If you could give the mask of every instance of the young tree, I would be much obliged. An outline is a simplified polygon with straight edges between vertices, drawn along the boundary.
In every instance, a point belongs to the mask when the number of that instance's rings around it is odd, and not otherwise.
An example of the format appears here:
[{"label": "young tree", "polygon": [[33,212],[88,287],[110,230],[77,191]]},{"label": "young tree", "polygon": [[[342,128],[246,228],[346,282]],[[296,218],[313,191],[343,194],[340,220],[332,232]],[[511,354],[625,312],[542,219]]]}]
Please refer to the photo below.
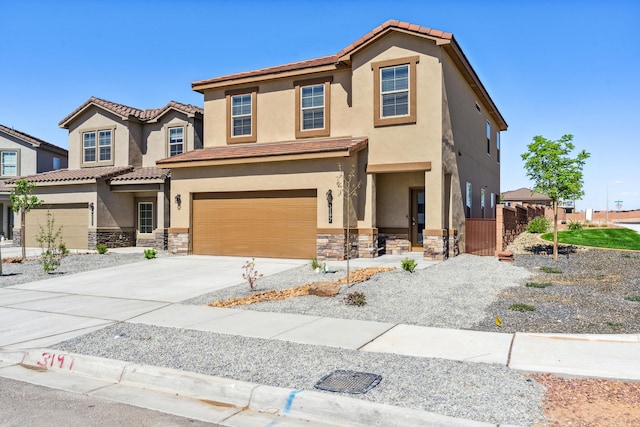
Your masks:
[{"label": "young tree", "polygon": [[579,199],[584,195],[583,186],[583,175],[582,170],[586,160],[591,154],[583,150],[574,158],[569,156],[574,147],[572,134],[563,135],[558,141],[549,140],[541,136],[534,136],[533,142],[528,145],[528,151],[520,156],[525,162],[525,168],[527,175],[534,183],[533,191],[545,194],[552,200],[554,216],[554,231],[553,254],[554,261],[557,261],[558,244],[557,237],[557,224],[558,202],[562,200]]},{"label": "young tree", "polygon": [[351,286],[349,276],[350,272],[351,244],[350,228],[351,216],[351,207],[353,203],[352,199],[357,193],[361,185],[361,181],[356,181],[356,170],[355,165],[352,165],[349,173],[343,173],[341,165],[338,165],[340,173],[337,178],[338,195],[340,196],[344,195],[345,199],[345,213],[343,217],[346,222],[346,244],[347,278],[347,286]]},{"label": "young tree", "polygon": [[21,224],[21,240],[22,258],[26,258],[26,245],[25,222],[26,215],[30,210],[38,207],[43,204],[43,200],[38,199],[37,196],[32,195],[33,189],[37,186],[33,183],[29,183],[26,179],[23,179],[15,182],[16,187],[10,191],[10,198],[12,206],[12,210],[15,212],[20,212]]}]

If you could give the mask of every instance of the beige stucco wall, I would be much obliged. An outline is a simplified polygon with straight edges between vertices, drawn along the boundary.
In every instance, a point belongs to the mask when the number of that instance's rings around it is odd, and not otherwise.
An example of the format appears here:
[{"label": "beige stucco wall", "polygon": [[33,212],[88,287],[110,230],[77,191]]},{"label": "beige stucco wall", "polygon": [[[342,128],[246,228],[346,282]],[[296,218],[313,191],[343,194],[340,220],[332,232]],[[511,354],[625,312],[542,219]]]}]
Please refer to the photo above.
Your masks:
[{"label": "beige stucco wall", "polygon": [[[330,159],[307,160],[291,162],[276,162],[208,167],[180,168],[172,169],[171,197],[180,194],[182,202],[180,210],[172,198],[171,203],[171,228],[188,228],[190,224],[190,200],[192,195],[196,193],[285,190],[296,189],[316,189],[318,197],[317,228],[343,228],[342,219],[344,215],[344,198],[340,197],[337,182],[342,175],[338,167],[339,163],[343,171],[349,170],[352,160],[344,158],[328,158]],[[333,223],[328,223],[328,207],[325,195],[330,188],[333,194]],[[355,227],[359,204],[356,195],[354,199],[351,225]]]},{"label": "beige stucco wall", "polygon": [[[377,208],[377,226],[380,228],[402,228],[409,229],[410,223],[409,219],[410,207],[410,188],[417,188],[425,186],[425,174],[418,172],[409,172],[407,173],[400,173],[378,174],[376,178],[377,195],[378,199]],[[426,205],[430,205],[433,202],[427,198]]]},{"label": "beige stucco wall", "polygon": [[143,132],[143,154],[142,167],[155,167],[157,160],[165,158],[169,156],[168,148],[169,138],[169,128],[181,126],[184,128],[184,150],[189,151],[193,150],[200,144],[199,137],[196,133],[194,125],[194,120],[189,118],[185,114],[175,111],[171,111],[162,116],[160,122],[145,124]]},{"label": "beige stucco wall", "polygon": [[[69,169],[80,169],[82,165],[83,148],[82,145],[82,132],[91,131],[116,128],[113,134],[113,150],[112,155],[114,159],[113,165],[118,166],[124,166],[129,165],[129,142],[130,134],[128,129],[118,117],[101,109],[93,107],[89,109],[82,114],[71,123],[69,130]],[[104,166],[111,165],[107,162],[104,162]],[[97,166],[103,166],[103,165],[98,163]]]},{"label": "beige stucco wall", "polygon": [[[51,186],[43,185],[39,185],[33,190],[33,194],[37,196],[39,199],[44,201],[44,205],[69,204],[85,204],[94,203],[94,206],[97,206],[96,190],[96,184],[79,184],[77,185]],[[20,228],[20,214],[15,214],[14,219],[14,228]],[[91,229],[91,222],[90,213],[88,209],[87,223]],[[95,225],[95,216],[94,223]]]},{"label": "beige stucco wall", "polygon": [[[333,76],[330,105],[331,111],[330,136],[352,136],[350,108],[348,103],[351,80],[350,70],[343,70],[330,73],[315,74],[302,77],[281,79],[260,83],[257,95],[257,143],[295,140],[295,93],[294,82],[302,79],[320,77],[329,75]],[[227,129],[227,115],[225,89],[206,90],[204,104],[205,114],[204,131],[206,136],[204,147],[221,146],[227,145],[226,133]],[[245,87],[255,87],[257,84],[250,84]]]},{"label": "beige stucco wall", "polygon": [[[472,210],[471,217],[477,218],[482,217],[480,196],[482,187],[485,189],[485,217],[490,217],[491,204],[490,193],[500,194],[500,166],[497,160],[497,151],[496,146],[498,126],[488,113],[486,108],[462,79],[461,75],[454,67],[448,56],[443,55],[444,84],[443,91],[446,102],[442,109],[448,109],[449,120],[444,122],[444,128],[450,128],[450,137],[453,143],[448,145],[447,164],[447,169],[453,172],[457,170],[459,176],[458,187],[461,195],[463,208],[466,203],[466,182],[470,182],[472,186]],[[486,133],[486,125],[488,119],[491,127],[491,153],[487,154]],[[480,112],[475,108],[476,102],[480,107]]]}]

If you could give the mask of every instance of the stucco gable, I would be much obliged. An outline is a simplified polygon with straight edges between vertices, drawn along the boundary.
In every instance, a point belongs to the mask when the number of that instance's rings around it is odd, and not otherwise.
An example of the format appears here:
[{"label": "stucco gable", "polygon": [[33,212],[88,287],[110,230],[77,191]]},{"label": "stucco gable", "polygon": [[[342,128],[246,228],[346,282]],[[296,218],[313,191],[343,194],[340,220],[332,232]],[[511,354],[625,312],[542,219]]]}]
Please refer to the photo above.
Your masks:
[{"label": "stucco gable", "polygon": [[0,132],[8,136],[16,139],[35,148],[45,149],[61,155],[66,157],[68,155],[68,151],[65,149],[40,139],[28,134],[0,124]]}]

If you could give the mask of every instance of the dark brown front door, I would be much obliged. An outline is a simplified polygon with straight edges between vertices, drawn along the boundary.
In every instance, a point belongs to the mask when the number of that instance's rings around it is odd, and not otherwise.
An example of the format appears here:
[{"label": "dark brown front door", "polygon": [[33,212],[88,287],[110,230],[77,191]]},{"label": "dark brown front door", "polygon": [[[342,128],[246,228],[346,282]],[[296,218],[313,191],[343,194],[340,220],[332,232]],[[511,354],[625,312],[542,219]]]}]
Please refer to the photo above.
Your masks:
[{"label": "dark brown front door", "polygon": [[424,188],[417,188],[415,189],[411,189],[411,215],[410,219],[411,241],[412,248],[415,249],[422,250],[423,246],[423,231],[425,228],[425,192]]}]

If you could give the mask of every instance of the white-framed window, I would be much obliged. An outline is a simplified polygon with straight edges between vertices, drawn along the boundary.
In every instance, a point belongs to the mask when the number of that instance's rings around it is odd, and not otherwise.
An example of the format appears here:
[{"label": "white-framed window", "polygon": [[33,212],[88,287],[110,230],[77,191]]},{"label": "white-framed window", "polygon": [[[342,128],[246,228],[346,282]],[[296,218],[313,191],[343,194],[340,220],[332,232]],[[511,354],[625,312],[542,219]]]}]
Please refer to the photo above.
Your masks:
[{"label": "white-framed window", "polygon": [[481,188],[480,196],[481,206],[482,216],[484,219],[485,215],[485,189],[483,188]]},{"label": "white-framed window", "polygon": [[96,132],[85,132],[83,135],[83,158],[85,163],[96,162]]},{"label": "white-framed window", "polygon": [[231,97],[232,110],[231,115],[232,137],[244,136],[248,136],[252,135],[252,94],[243,94],[241,95],[235,95]]},{"label": "white-framed window", "polygon": [[173,127],[169,128],[169,150],[169,157],[184,153],[184,127],[180,126],[181,127]]},{"label": "white-framed window", "polygon": [[302,130],[324,129],[325,125],[325,101],[324,84],[315,84],[317,85],[302,86],[300,90],[301,102],[301,126]]},{"label": "white-framed window", "polygon": [[500,160],[500,131],[496,132],[496,143],[497,151],[496,149],[497,161],[499,164]]},{"label": "white-framed window", "polygon": [[153,202],[138,202],[138,232],[144,234],[148,234],[153,232]]},{"label": "white-framed window", "polygon": [[490,201],[491,209],[494,209],[495,205],[495,195],[492,191],[490,194]]},{"label": "white-framed window", "polygon": [[380,68],[380,81],[381,85],[380,89],[381,103],[381,117],[385,118],[389,117],[404,116],[409,115],[409,64],[402,65]]},{"label": "white-framed window", "polygon": [[98,130],[96,131],[90,131],[82,133],[83,153],[83,163],[96,163],[101,162],[108,163],[113,161],[112,155],[113,149],[113,134],[112,130]]},{"label": "white-framed window", "polygon": [[1,176],[18,176],[19,171],[18,168],[18,151],[2,151],[0,155],[1,159]]},{"label": "white-framed window", "polygon": [[472,201],[472,184],[468,182],[466,182],[466,214],[469,219],[471,217]]},{"label": "white-framed window", "polygon": [[486,144],[487,154],[491,155],[491,126],[489,121],[487,119],[486,126]]},{"label": "white-framed window", "polygon": [[415,124],[417,120],[417,84],[416,73],[419,56],[415,56],[370,63],[373,71],[374,89],[374,126],[385,126],[403,124]]}]

